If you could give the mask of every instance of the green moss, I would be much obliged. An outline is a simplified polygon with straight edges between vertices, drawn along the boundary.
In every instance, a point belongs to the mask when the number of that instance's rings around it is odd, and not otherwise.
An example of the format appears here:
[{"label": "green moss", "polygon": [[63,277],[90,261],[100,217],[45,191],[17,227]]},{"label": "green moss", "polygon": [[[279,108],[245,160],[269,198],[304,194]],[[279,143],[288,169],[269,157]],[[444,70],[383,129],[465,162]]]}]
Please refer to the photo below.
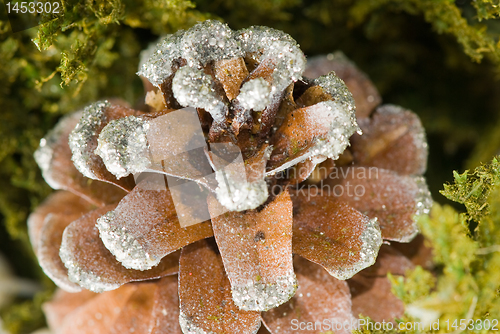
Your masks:
[{"label": "green moss", "polygon": [[477,12],[477,19],[480,21],[487,19],[499,18],[500,16],[500,12],[499,1],[497,0],[477,0],[473,2],[473,6],[476,8]]},{"label": "green moss", "polygon": [[468,220],[473,220],[478,223],[482,218],[489,213],[489,207],[488,198],[490,197],[490,193],[494,187],[500,185],[500,162],[495,157],[490,164],[484,165],[477,168],[472,172],[466,171],[461,174],[454,172],[455,184],[444,185],[444,189],[441,193],[449,199],[458,203],[465,205],[467,212],[467,216]]},{"label": "green moss", "polygon": [[[481,61],[485,55],[492,61],[500,66],[500,45],[491,31],[480,25],[473,22],[468,22],[467,18],[462,14],[462,10],[456,5],[454,1],[444,0],[363,0],[357,2],[350,12],[357,22],[363,22],[368,14],[388,6],[392,7],[393,10],[399,10],[407,12],[413,15],[420,14],[424,16],[425,20],[431,24],[438,33],[445,33],[453,35],[462,46],[465,52],[475,61]],[[494,8],[491,1],[476,1],[474,5],[478,12],[478,20],[497,17],[500,12],[500,8]]]},{"label": "green moss", "polygon": [[41,51],[53,46],[57,49],[62,51],[60,64],[56,71],[61,74],[62,82],[66,85],[75,82],[79,82],[78,91],[87,80],[93,69],[101,67],[108,68],[118,59],[119,54],[112,50],[118,39],[124,37],[117,34],[122,31],[120,24],[124,24],[134,28],[141,28],[150,29],[156,34],[170,33],[182,28],[186,28],[207,17],[192,9],[195,5],[187,0],[160,1],[146,0],[141,1],[123,0],[82,2],[74,0],[62,1],[63,14],[55,19],[48,17],[44,18],[33,41]]},{"label": "green moss", "polygon": [[416,268],[407,272],[404,277],[400,276],[394,276],[389,273],[388,277],[392,285],[392,292],[406,304],[410,304],[424,297],[429,295],[436,282],[435,278],[432,274],[418,265]]},{"label": "green moss", "polygon": [[[500,185],[498,181],[498,162],[495,158],[490,164],[478,167],[474,171],[455,175],[456,184],[447,186],[444,192],[448,197],[465,205],[468,212],[461,214],[448,206],[435,205],[429,217],[419,220],[420,229],[433,246],[434,261],[440,270],[434,287],[431,274],[420,268],[415,269],[405,280],[393,279],[394,289],[399,298],[422,309],[437,311],[441,325],[448,319],[451,325],[456,319],[498,319],[500,315],[499,283],[500,279],[500,209]],[[471,219],[477,219],[478,223],[474,236],[469,235],[467,222]],[[478,330],[473,333],[487,333],[487,330]],[[446,328],[441,327],[441,332],[446,332]]]},{"label": "green moss", "polygon": [[34,300],[27,301],[11,306],[7,311],[0,313],[4,322],[5,328],[9,333],[29,333],[43,326],[45,322],[44,316],[41,308],[42,304],[51,298],[53,291],[54,290],[50,289],[49,290],[39,293],[32,299]]}]

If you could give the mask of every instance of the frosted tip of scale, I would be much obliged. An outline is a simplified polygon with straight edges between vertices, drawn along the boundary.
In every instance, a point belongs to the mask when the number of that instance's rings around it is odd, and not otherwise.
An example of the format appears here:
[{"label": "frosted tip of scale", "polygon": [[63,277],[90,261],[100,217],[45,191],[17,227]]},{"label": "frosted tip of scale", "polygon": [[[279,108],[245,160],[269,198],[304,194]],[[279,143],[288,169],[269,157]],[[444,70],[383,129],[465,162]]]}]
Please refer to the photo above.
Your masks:
[{"label": "frosted tip of scale", "polygon": [[78,123],[70,134],[69,137],[69,145],[72,152],[72,160],[76,168],[85,176],[89,178],[96,178],[90,166],[91,161],[93,157],[90,154],[86,149],[88,144],[92,139],[96,132],[96,129],[100,127],[103,121],[105,109],[110,107],[110,103],[106,101],[100,101],[90,105],[85,108],[81,117]]},{"label": "frosted tip of scale", "polygon": [[130,116],[114,120],[104,127],[99,136],[98,143],[95,153],[101,157],[108,171],[118,178],[126,176],[130,174],[142,172],[151,164],[149,156],[150,156],[146,134],[149,127],[148,123],[142,119],[134,116]]}]

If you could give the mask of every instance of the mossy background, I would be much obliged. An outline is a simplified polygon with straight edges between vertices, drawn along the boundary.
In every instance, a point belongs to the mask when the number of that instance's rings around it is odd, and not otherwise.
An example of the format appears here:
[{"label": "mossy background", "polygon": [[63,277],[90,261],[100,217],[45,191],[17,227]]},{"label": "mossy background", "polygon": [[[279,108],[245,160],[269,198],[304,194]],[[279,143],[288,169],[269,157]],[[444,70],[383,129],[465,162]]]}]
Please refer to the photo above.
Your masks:
[{"label": "mossy background", "polygon": [[[17,275],[42,282],[46,289],[33,300],[18,300],[1,314],[12,332],[26,333],[44,324],[39,304],[49,296],[53,285],[41,272],[33,256],[26,232],[26,220],[29,213],[51,190],[44,182],[32,156],[41,137],[64,115],[100,98],[119,96],[134,104],[142,98],[142,84],[135,74],[141,50],[161,35],[192,26],[198,21],[213,18],[225,21],[234,29],[255,25],[265,25],[283,30],[295,38],[308,56],[341,50],[372,78],[386,103],[398,104],[414,111],[420,116],[427,131],[430,149],[427,177],[434,199],[441,204],[452,203],[439,193],[445,183],[454,179],[453,172],[476,167],[500,153],[500,0],[313,0],[274,0],[268,1],[238,0],[85,0],[62,0],[63,13],[57,17],[45,16],[41,26],[16,33],[11,32],[4,8],[0,8],[0,251],[8,257]],[[422,231],[435,244],[440,275],[430,299],[424,298],[432,283],[410,285],[429,276],[425,271],[414,273],[406,283],[395,280],[395,286],[406,303],[419,301],[429,307],[445,307],[449,310],[446,316],[458,318],[468,311],[474,296],[484,303],[473,316],[500,316],[498,297],[500,262],[496,251],[478,256],[477,251],[500,243],[493,236],[500,231],[500,191],[493,180],[500,167],[494,163],[466,177],[456,174],[458,188],[447,188],[446,195],[457,202],[453,208],[436,206],[429,220],[422,222]],[[459,215],[455,210],[466,211],[460,203],[467,204],[468,215]],[[478,213],[474,203],[490,209]],[[458,253],[457,244],[463,245],[464,252]],[[461,298],[459,303],[454,299],[457,293]]]}]

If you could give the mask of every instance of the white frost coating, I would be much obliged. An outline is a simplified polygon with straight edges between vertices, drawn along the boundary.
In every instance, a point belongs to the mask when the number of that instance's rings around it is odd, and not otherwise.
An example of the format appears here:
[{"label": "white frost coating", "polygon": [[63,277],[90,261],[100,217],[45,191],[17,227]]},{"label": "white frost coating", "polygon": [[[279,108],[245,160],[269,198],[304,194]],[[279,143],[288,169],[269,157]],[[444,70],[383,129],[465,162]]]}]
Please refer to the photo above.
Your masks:
[{"label": "white frost coating", "polygon": [[[169,35],[152,51],[151,47],[146,50],[143,57],[150,57],[146,60],[142,60],[138,74],[145,77],[154,85],[158,87],[173,73],[173,66],[176,60],[184,59],[188,65],[183,67],[179,71],[186,67],[192,72],[196,69],[200,69],[208,63],[221,60],[241,57],[248,55],[255,57],[260,63],[271,62],[275,68],[272,77],[272,83],[270,90],[269,99],[283,91],[288,85],[300,79],[305,68],[306,61],[304,55],[297,44],[289,35],[274,29],[263,27],[254,27],[234,32],[225,24],[212,20],[208,20],[198,24],[186,31],[180,31],[173,35]],[[200,93],[195,99],[200,98],[201,103],[208,103],[213,102],[212,86],[203,85],[206,91]],[[177,91],[180,95],[196,93],[191,88],[182,90],[180,86],[177,86]],[[197,101],[190,100],[191,104],[180,102],[184,106],[194,106]],[[263,111],[263,100],[256,107]],[[217,110],[224,109],[221,104]],[[216,104],[223,102],[218,99]],[[173,88],[176,99],[177,95]]]},{"label": "white frost coating", "polygon": [[107,169],[114,175],[119,178],[146,170],[151,165],[150,154],[146,134],[149,127],[148,123],[142,119],[134,116],[130,116],[112,121],[104,127],[99,136],[98,141],[98,146],[94,152],[101,157]]},{"label": "white frost coating", "polygon": [[327,119],[331,121],[329,125],[330,128],[326,138],[317,140],[316,145],[311,150],[314,156],[321,155],[336,160],[349,144],[349,139],[359,128],[356,122],[355,118],[351,118],[353,114],[340,106],[338,102],[334,101],[320,102],[319,104],[324,104],[328,112]]},{"label": "white frost coating", "polygon": [[192,319],[184,314],[181,309],[179,317],[179,324],[181,328],[183,334],[215,334],[215,332],[210,331],[206,331],[198,326]]},{"label": "white frost coating", "polygon": [[150,56],[148,60],[144,61],[141,59],[140,69],[137,74],[146,78],[154,85],[158,87],[173,73],[172,70],[173,61],[181,57],[181,51],[178,46],[179,43],[185,31],[184,30],[180,30],[173,34],[169,35],[162,40],[156,47],[155,49],[146,53],[150,52]]},{"label": "white frost coating", "polygon": [[95,133],[96,129],[100,127],[105,116],[104,112],[110,105],[108,101],[100,101],[90,105],[84,109],[83,113],[78,123],[70,134],[69,137],[69,145],[72,152],[72,160],[78,171],[88,178],[95,179],[96,177],[89,165],[93,157],[86,152],[87,143],[91,140]]},{"label": "white frost coating", "polygon": [[96,225],[99,230],[100,237],[106,247],[125,268],[139,270],[147,270],[157,265],[161,260],[160,258],[156,258],[147,253],[134,237],[126,230],[115,226],[112,222],[115,216],[114,211],[111,211],[97,219],[97,223]]},{"label": "white frost coating", "polygon": [[350,110],[339,102],[335,101],[327,101],[321,102],[309,107],[309,112],[305,121],[313,123],[318,123],[318,119],[324,122],[324,126],[328,128],[326,135],[317,138],[315,144],[307,152],[296,158],[290,160],[284,164],[274,169],[267,172],[266,176],[272,175],[295,165],[312,157],[317,157],[321,160],[323,156],[336,160],[344,151],[348,145],[350,145],[349,139],[355,132],[359,130],[355,117],[353,117],[354,110]]},{"label": "white frost coating", "polygon": [[95,274],[91,271],[87,271],[81,268],[75,260],[71,248],[68,244],[68,240],[75,237],[68,233],[67,228],[63,234],[62,244],[60,248],[59,255],[64,265],[68,270],[68,279],[72,282],[77,284],[88,290],[99,293],[116,289],[122,285],[102,281],[101,277]]},{"label": "white frost coating", "polygon": [[376,261],[379,250],[383,242],[380,228],[376,217],[370,220],[369,220],[360,237],[362,244],[360,252],[360,260],[353,266],[348,268],[344,268],[332,271],[333,270],[328,270],[329,274],[340,280],[345,280],[350,278],[360,271],[373,265]]},{"label": "white frost coating", "polygon": [[289,300],[296,292],[298,285],[295,274],[292,270],[288,275],[277,277],[275,283],[255,282],[250,280],[247,285],[232,285],[232,295],[235,305],[241,309],[247,311],[266,311],[282,304]]},{"label": "white frost coating", "polygon": [[[356,119],[355,108],[355,103],[352,94],[348,89],[343,80],[337,76],[334,72],[330,72],[329,74],[319,77],[314,80],[314,83],[322,88],[335,99],[335,101],[339,103],[345,107],[350,114],[351,119],[352,123],[357,125]],[[359,134],[361,130],[358,128],[357,130]]]},{"label": "white frost coating", "polygon": [[302,78],[302,72],[304,71],[306,63],[305,57],[294,39],[284,32],[266,27],[255,26],[238,31],[236,39],[241,43],[242,50],[246,53],[255,53],[259,54],[263,51],[262,55],[257,55],[256,57],[260,64],[268,60],[277,61],[275,70],[273,73],[273,81],[271,89],[271,94],[279,93],[290,84]]},{"label": "white frost coating", "polygon": [[254,182],[248,183],[243,176],[243,180],[236,180],[232,177],[228,176],[223,170],[220,170],[215,173],[216,180],[218,181],[218,186],[215,191],[218,201],[226,208],[231,211],[241,211],[255,209],[267,200],[268,196],[268,190],[266,181],[264,179]]},{"label": "white frost coating", "polygon": [[417,208],[414,219],[417,220],[420,216],[429,214],[433,204],[433,200],[430,192],[427,185],[425,178],[421,176],[413,176],[412,178],[417,185],[418,189],[417,195],[415,199],[416,203],[416,208]]},{"label": "white frost coating", "polygon": [[253,26],[237,31],[237,35],[236,39],[240,41],[242,49],[246,52],[260,52],[263,46],[268,45],[274,42],[279,41],[287,42],[293,45],[297,45],[296,41],[289,35],[282,31],[264,26]]},{"label": "white frost coating", "polygon": [[188,66],[194,67],[198,67],[212,61],[241,57],[243,54],[238,43],[233,37],[234,32],[225,24],[215,20],[208,20],[198,24],[187,30],[180,42],[179,48],[182,50],[182,56],[187,62]]},{"label": "white frost coating", "polygon": [[64,117],[59,121],[53,129],[49,131],[45,137],[41,139],[39,147],[34,154],[34,158],[42,172],[42,174],[47,184],[54,189],[60,189],[61,185],[50,176],[51,163],[54,151],[54,147],[60,140],[61,136],[63,136],[68,127],[72,126],[72,124],[76,124],[82,115],[82,111],[79,111]]},{"label": "white frost coating", "polygon": [[215,61],[243,56],[243,54],[237,42],[233,37],[234,34],[226,24],[213,20],[208,20],[194,26],[187,31],[181,30],[174,34],[168,36],[162,41],[157,46],[153,51],[147,51],[144,57],[150,55],[148,60],[141,61],[140,69],[137,74],[145,77],[154,85],[158,87],[173,73],[172,66],[175,60],[182,58],[187,61],[188,66],[199,68],[211,61]]},{"label": "white frost coating", "polygon": [[206,74],[202,71],[188,66],[184,66],[177,71],[173,79],[172,86],[172,90],[176,99],[182,106],[187,107],[200,108],[204,109],[210,113],[216,124],[221,124],[225,119],[227,108],[221,99],[217,96],[213,87],[212,77]]},{"label": "white frost coating", "polygon": [[[139,57],[139,62],[138,71],[140,72],[144,65],[153,57],[155,57],[155,55],[159,55],[158,50],[159,45],[165,41],[170,35],[164,35],[159,37],[157,41],[150,43],[147,48],[141,51]],[[182,30],[177,31],[181,33],[184,31]]]},{"label": "white frost coating", "polygon": [[243,108],[248,109],[252,109],[255,111],[261,111],[265,109],[269,105],[270,99],[270,94],[271,90],[269,85],[264,79],[259,77],[260,78],[253,79],[247,82],[241,87],[239,95],[238,94],[237,99]]}]

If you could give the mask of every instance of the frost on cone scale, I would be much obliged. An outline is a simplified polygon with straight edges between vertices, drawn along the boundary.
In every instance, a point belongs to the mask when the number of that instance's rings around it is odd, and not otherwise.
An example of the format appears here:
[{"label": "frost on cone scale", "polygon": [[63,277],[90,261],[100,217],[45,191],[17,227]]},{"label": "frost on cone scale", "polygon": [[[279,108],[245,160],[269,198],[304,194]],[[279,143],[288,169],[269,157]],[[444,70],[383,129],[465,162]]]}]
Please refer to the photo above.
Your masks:
[{"label": "frost on cone scale", "polygon": [[[415,235],[415,215],[425,214],[431,200],[421,175],[425,169],[426,146],[421,123],[410,111],[364,104],[363,115],[357,114],[352,93],[336,73],[324,73],[316,79],[302,78],[306,59],[292,37],[271,28],[256,27],[235,31],[216,21],[207,21],[167,37],[145,52],[138,74],[146,81],[148,111],[138,111],[116,103],[98,102],[82,111],[87,117],[70,116],[47,136],[36,157],[46,179],[69,204],[60,207],[50,198],[30,217],[30,235],[35,249],[54,256],[38,257],[45,271],[63,288],[83,288],[105,293],[96,296],[83,290],[76,295],[61,293],[46,308],[52,327],[67,328],[75,321],[81,333],[90,330],[88,320],[92,318],[96,333],[109,333],[126,328],[146,333],[256,333],[263,322],[262,332],[293,333],[283,325],[292,314],[314,320],[319,318],[318,299],[327,296],[322,310],[346,322],[358,316],[357,292],[351,289],[359,272],[375,263],[382,239],[408,241]],[[351,168],[378,168],[382,177],[329,179],[333,168]],[[376,190],[379,196],[353,198],[326,191],[349,182]],[[372,86],[354,85],[356,98],[365,99]],[[361,74],[344,62],[351,84]],[[60,239],[47,244],[46,232],[56,230]],[[394,303],[393,295],[386,290],[379,302]],[[176,325],[168,328],[161,323],[165,312]],[[79,212],[68,209],[71,202],[79,203]],[[194,224],[180,224],[185,217],[196,220]],[[401,157],[397,165],[389,162],[396,156]],[[360,129],[371,139],[363,141]],[[325,286],[317,291],[314,281]],[[398,142],[403,141],[408,149],[404,151]],[[141,306],[141,314],[130,311]],[[363,298],[373,298],[369,290]],[[71,305],[63,313],[61,305]],[[282,308],[293,310],[286,315]],[[57,220],[47,218],[58,214]]]}]

